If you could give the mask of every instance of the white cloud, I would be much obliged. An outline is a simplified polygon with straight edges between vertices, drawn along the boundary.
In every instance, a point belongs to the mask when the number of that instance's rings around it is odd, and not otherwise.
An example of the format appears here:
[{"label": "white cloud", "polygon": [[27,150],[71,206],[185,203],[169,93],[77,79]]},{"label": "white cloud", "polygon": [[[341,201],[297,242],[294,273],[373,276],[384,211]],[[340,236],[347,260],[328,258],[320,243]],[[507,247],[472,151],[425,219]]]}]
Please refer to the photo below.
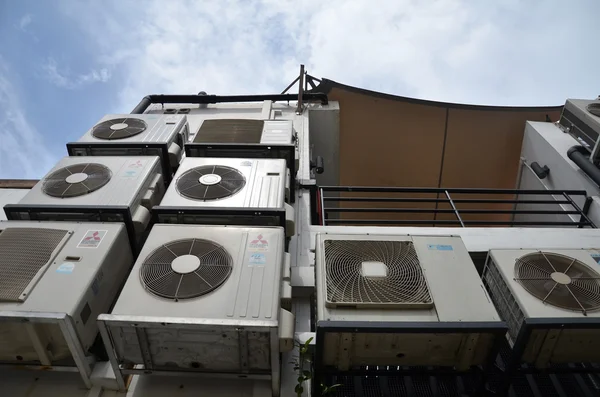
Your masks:
[{"label": "white cloud", "polygon": [[32,15],[30,14],[25,14],[19,21],[18,25],[21,30],[26,31],[26,28],[31,24],[32,20]]},{"label": "white cloud", "polygon": [[244,0],[170,1],[148,0],[141,8],[137,2],[115,0],[102,2],[67,2],[63,8],[92,40],[101,60],[124,76],[122,86],[116,94],[120,99],[121,111],[127,111],[143,96],[149,93],[193,93],[203,90],[218,94],[277,92],[296,76],[298,64],[304,63],[313,75],[326,77],[349,84],[402,95],[461,102],[515,105],[561,104],[567,96],[593,97],[600,82],[595,66],[600,62],[600,54],[592,49],[600,32],[594,16],[600,15],[600,1],[590,0],[567,4],[559,0],[537,1],[499,0],[492,2],[475,2],[467,0],[420,1],[416,0],[348,0],[341,2],[314,0],[267,0],[251,2]]},{"label": "white cloud", "polygon": [[89,84],[92,84],[97,82],[106,83],[111,77],[111,72],[106,68],[102,68],[97,70],[93,69],[88,74],[73,75],[68,69],[64,70],[59,70],[56,60],[52,58],[48,58],[46,62],[42,66],[45,78],[50,82],[58,87],[68,89],[77,89]]},{"label": "white cloud", "polygon": [[53,165],[58,157],[51,154],[46,148],[43,137],[28,121],[25,113],[19,101],[19,96],[11,82],[7,65],[0,56],[0,174],[0,178],[27,178],[36,179],[44,175]]}]

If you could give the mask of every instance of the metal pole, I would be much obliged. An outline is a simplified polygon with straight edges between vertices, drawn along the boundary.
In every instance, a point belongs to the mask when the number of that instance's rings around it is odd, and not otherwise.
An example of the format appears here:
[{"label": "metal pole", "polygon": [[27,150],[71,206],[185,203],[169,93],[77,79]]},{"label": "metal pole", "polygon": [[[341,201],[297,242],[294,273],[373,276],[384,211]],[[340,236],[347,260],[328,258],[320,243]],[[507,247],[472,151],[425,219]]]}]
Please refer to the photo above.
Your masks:
[{"label": "metal pole", "polygon": [[304,81],[304,65],[301,65],[300,68],[299,84],[298,103],[296,111],[296,114],[302,114],[303,106]]},{"label": "metal pole", "polygon": [[466,227],[465,226],[455,205],[450,196],[450,195],[446,189],[444,192],[448,200],[454,211],[456,216],[462,227]]}]

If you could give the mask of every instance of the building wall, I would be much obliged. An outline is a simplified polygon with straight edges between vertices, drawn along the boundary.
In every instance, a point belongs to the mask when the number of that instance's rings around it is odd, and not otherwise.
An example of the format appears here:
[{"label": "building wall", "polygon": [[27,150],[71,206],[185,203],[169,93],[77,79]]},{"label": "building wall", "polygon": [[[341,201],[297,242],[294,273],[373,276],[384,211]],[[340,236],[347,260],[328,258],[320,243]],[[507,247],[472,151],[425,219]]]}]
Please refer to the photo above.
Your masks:
[{"label": "building wall", "polygon": [[[426,101],[394,96],[343,85],[329,80],[324,80],[313,91],[327,93],[330,100],[339,102],[339,185],[367,186],[493,188],[512,189],[516,186],[522,140],[526,121],[558,120],[562,107],[497,107],[464,105]],[[404,203],[401,207],[434,208],[435,203],[420,203],[410,206]],[[431,214],[412,214],[406,219],[433,219]],[[450,214],[442,214],[437,219],[456,219]],[[493,204],[486,204],[477,208],[499,208]],[[478,219],[497,219],[478,215],[473,215]],[[382,213],[379,218],[389,218],[390,214]],[[361,218],[360,214],[352,214],[351,218]],[[412,197],[432,197],[427,195],[413,195]],[[384,207],[394,207],[387,202]],[[368,218],[378,218],[369,213]]]}]

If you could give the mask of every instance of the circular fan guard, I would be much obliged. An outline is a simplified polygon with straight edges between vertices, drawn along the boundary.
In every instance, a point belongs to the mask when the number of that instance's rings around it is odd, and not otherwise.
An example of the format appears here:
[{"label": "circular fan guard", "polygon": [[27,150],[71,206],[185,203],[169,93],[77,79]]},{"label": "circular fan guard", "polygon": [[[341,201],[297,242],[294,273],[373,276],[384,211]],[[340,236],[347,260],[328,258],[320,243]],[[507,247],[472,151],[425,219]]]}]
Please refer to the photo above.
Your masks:
[{"label": "circular fan guard", "polygon": [[[223,247],[211,241],[200,239],[184,239],[165,244],[153,251],[142,264],[140,272],[141,281],[147,290],[160,297],[177,300],[194,298],[207,294],[221,286],[228,278],[232,271],[233,263],[231,256]],[[189,255],[195,256],[200,262],[196,270],[188,273],[179,273],[173,269],[173,261],[177,258]]]},{"label": "circular fan guard", "polygon": [[[50,196],[64,198],[81,196],[90,193],[99,189],[108,183],[111,177],[111,172],[109,168],[101,164],[95,163],[84,163],[67,166],[51,173],[51,174],[44,178],[42,189],[44,193]],[[72,181],[78,181],[73,183]]]},{"label": "circular fan guard", "polygon": [[[176,187],[180,194],[187,198],[206,201],[219,199],[232,196],[241,190],[245,186],[246,181],[243,175],[237,170],[231,167],[215,165],[211,166],[202,166],[191,169],[182,174],[177,180]],[[206,182],[211,179],[216,182]]]},{"label": "circular fan guard", "polygon": [[590,103],[587,107],[588,112],[598,117],[600,117],[600,103]]},{"label": "circular fan guard", "polygon": [[[391,308],[399,306],[421,308],[432,306],[433,302],[415,250],[412,242],[396,241],[358,241],[326,240],[325,245],[325,252],[327,291],[327,300],[332,303],[339,304],[357,304],[361,303],[389,305]],[[363,263],[368,261],[381,262],[387,266],[387,276],[370,278],[362,275],[361,268]]]},{"label": "circular fan guard", "polygon": [[105,121],[98,124],[92,129],[92,135],[97,138],[107,140],[114,140],[128,138],[137,135],[146,130],[147,124],[143,120],[135,118],[118,118]]},{"label": "circular fan guard", "polygon": [[526,255],[516,260],[515,267],[515,280],[520,284],[531,294],[546,303],[561,308],[576,311],[581,311],[585,316],[588,311],[600,310],[600,275],[582,262],[574,258],[558,254],[546,252],[539,252]]}]

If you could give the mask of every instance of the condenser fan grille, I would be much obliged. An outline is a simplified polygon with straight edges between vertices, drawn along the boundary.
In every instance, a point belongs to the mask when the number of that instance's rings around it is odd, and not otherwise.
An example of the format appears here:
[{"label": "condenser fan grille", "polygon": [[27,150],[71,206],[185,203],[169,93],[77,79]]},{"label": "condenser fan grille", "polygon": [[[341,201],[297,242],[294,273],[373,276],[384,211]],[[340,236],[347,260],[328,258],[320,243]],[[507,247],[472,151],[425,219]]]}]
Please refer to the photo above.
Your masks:
[{"label": "condenser fan grille", "polygon": [[110,181],[111,175],[110,169],[103,165],[95,163],[84,163],[78,164],[70,165],[53,172],[44,179],[42,191],[49,196],[63,198],[80,196],[90,193],[99,189],[105,185]]},{"label": "condenser fan grille", "polygon": [[600,117],[600,103],[590,103],[587,107],[588,112],[598,117]]},{"label": "condenser fan grille", "polygon": [[107,140],[116,140],[131,137],[137,135],[146,130],[147,126],[146,122],[137,118],[118,118],[105,121],[98,124],[92,129],[92,135],[97,138]]},{"label": "condenser fan grille", "polygon": [[327,294],[327,304],[331,306],[345,305],[390,308],[425,308],[434,305],[412,241],[359,241],[325,240],[325,254]]},{"label": "condenser fan grille", "polygon": [[244,187],[246,182],[244,176],[237,170],[230,167],[215,165],[217,166],[202,166],[191,169],[182,174],[177,181],[177,189],[182,196],[189,198],[199,200],[214,200],[232,196],[238,192]]},{"label": "condenser fan grille", "polygon": [[197,143],[238,143],[253,144],[260,143],[264,124],[264,120],[240,119],[215,119],[213,120],[205,120],[195,137],[194,142]]},{"label": "condenser fan grille", "polygon": [[200,239],[184,239],[165,244],[157,249],[142,263],[140,275],[143,285],[152,293],[158,296],[176,300],[187,299],[202,296],[216,289],[224,283],[232,272],[233,262],[228,252],[221,246],[211,241]]},{"label": "condenser fan grille", "polygon": [[537,252],[522,257],[516,260],[515,267],[515,279],[531,294],[546,303],[554,306],[575,311],[581,311],[584,315],[589,311],[600,309],[600,275],[582,262],[574,258],[554,253],[544,252]]}]

